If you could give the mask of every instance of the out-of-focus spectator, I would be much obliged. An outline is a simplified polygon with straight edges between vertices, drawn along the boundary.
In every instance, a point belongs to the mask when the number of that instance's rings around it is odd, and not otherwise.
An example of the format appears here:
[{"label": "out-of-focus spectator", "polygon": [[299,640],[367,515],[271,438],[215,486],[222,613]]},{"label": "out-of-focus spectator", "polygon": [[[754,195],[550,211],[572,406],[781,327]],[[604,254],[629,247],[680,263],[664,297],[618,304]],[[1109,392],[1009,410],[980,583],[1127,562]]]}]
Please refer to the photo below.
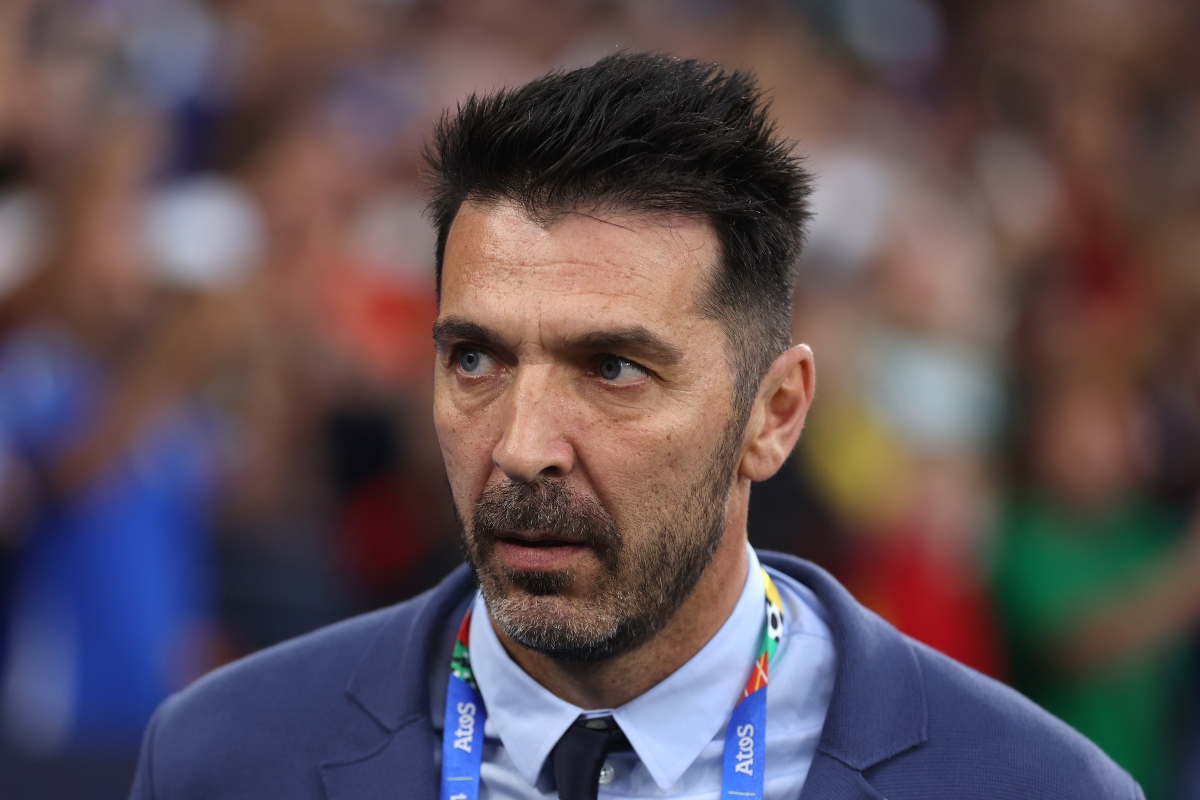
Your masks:
[{"label": "out-of-focus spectator", "polygon": [[189,336],[203,335],[203,319],[185,307],[164,315],[150,304],[153,294],[139,246],[138,214],[148,161],[142,154],[150,143],[139,120],[105,119],[110,130],[97,138],[73,184],[57,193],[57,247],[21,310],[22,322],[7,336],[0,354],[0,433],[9,474],[21,475],[24,497],[13,491],[6,511],[27,516],[7,526],[22,537],[15,541],[2,689],[4,729],[9,741],[26,750],[53,754],[71,746],[124,752],[134,749],[149,715],[162,698],[211,666],[206,640],[213,624],[211,557],[208,553],[209,506],[217,488],[221,416],[189,395],[194,378]]},{"label": "out-of-focus spectator", "polygon": [[[815,284],[797,310],[800,334],[833,360],[824,362],[822,405],[816,407],[799,455],[838,514],[849,536],[841,566],[845,582],[861,600],[907,633],[980,670],[1000,677],[1006,670],[987,592],[985,560],[991,487],[987,455],[1001,416],[996,298],[989,292],[993,254],[989,235],[976,216],[954,205],[952,192],[866,151],[833,160],[825,191],[816,195],[818,214],[823,205],[828,216],[814,231],[815,246],[805,267]],[[856,228],[858,208],[866,210],[867,229]]]},{"label": "out-of-focus spectator", "polygon": [[436,445],[428,431],[428,387],[433,364],[428,335],[437,311],[431,270],[432,244],[423,229],[413,238],[415,208],[410,194],[380,180],[376,170],[392,153],[363,146],[361,139],[385,139],[394,122],[376,106],[364,110],[352,102],[363,78],[344,76],[296,91],[280,88],[281,102],[232,111],[214,143],[223,166],[244,177],[263,209],[268,239],[263,272],[249,289],[252,305],[265,322],[252,373],[272,401],[243,413],[253,445],[243,484],[223,518],[224,603],[236,647],[244,653],[296,635],[349,613],[402,599],[436,578],[420,568],[428,557],[441,557],[449,519],[436,500],[443,492]]},{"label": "out-of-focus spectator", "polygon": [[1137,489],[1136,410],[1128,391],[1090,380],[1067,378],[1041,389],[1029,410],[1030,484],[1014,495],[1005,512],[996,581],[1013,655],[1014,681],[1029,696],[1094,740],[1137,778],[1149,797],[1164,797],[1170,783],[1179,707],[1186,670],[1185,634],[1200,618],[1200,522],[1194,521],[1185,534],[1186,520]]}]

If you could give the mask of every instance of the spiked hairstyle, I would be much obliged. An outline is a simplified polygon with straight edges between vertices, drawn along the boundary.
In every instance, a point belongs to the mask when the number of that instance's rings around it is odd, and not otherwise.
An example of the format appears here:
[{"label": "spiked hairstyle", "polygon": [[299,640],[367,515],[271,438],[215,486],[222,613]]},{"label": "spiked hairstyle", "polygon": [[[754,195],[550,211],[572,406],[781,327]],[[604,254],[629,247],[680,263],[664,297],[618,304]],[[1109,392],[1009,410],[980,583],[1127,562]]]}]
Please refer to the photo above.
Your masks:
[{"label": "spiked hairstyle", "polygon": [[722,325],[729,339],[728,357],[735,375],[737,411],[747,415],[766,369],[790,343],[794,271],[807,219],[810,179],[768,117],[768,106],[751,75],[712,64],[660,55],[620,53],[583,68],[555,72],[524,85],[483,96],[473,94],[438,121],[426,157],[432,173],[430,213],[437,230],[437,274],[439,290],[448,233],[462,202],[515,201],[534,219],[548,221],[575,210],[689,215],[709,220],[722,253],[709,281],[701,308]]}]

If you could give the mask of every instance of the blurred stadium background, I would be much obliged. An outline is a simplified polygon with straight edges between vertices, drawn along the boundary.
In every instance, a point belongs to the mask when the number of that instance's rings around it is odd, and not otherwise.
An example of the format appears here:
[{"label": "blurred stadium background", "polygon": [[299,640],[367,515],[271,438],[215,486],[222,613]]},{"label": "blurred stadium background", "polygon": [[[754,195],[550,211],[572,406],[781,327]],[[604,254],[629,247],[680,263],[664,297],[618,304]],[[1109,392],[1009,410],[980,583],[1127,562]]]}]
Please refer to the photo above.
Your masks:
[{"label": "blurred stadium background", "polygon": [[750,532],[755,544],[816,559],[901,630],[1017,687],[1091,737],[1143,782],[1149,799],[1200,797],[1200,700],[1194,660],[1200,601],[1200,169],[1200,4],[1177,0],[2,0],[0,21],[0,797],[49,799],[125,797],[142,728],[160,699],[215,666],[342,617],[397,601],[434,584],[458,559],[438,449],[429,423],[433,241],[422,215],[420,146],[436,116],[470,92],[524,81],[554,67],[586,64],[618,48],[661,50],[755,70],[773,98],[778,121],[818,175],[812,227],[796,298],[796,336],[816,349],[819,395],[800,449],[780,475],[755,489]]}]

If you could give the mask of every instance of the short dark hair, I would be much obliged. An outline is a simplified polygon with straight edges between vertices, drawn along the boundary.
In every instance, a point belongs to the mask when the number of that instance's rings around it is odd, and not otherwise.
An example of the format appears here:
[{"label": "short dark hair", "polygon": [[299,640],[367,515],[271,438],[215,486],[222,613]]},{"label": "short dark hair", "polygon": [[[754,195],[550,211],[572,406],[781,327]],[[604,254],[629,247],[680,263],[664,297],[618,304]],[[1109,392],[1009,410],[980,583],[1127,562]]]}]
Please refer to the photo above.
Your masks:
[{"label": "short dark hair", "polygon": [[508,200],[521,204],[533,218],[547,220],[576,209],[685,214],[709,219],[721,247],[721,262],[708,289],[703,308],[725,328],[737,389],[736,408],[747,414],[763,376],[777,355],[790,346],[795,268],[807,219],[810,179],[768,116],[768,106],[752,75],[707,63],[661,55],[618,53],[587,67],[552,73],[524,85],[483,96],[473,94],[439,119],[425,157],[433,173],[430,212],[437,230],[436,264],[439,296],[445,248],[450,227],[463,202]]}]

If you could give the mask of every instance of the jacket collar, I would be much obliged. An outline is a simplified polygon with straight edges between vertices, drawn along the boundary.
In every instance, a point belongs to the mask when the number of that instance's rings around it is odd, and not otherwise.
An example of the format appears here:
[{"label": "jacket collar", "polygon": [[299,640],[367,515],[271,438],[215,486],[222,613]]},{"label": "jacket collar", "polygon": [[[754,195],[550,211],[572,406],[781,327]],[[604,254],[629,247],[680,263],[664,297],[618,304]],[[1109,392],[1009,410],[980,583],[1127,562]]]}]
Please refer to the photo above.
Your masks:
[{"label": "jacket collar", "polygon": [[[789,556],[761,551],[760,561],[800,581],[813,591],[825,606],[838,657],[836,678],[823,732],[803,797],[877,798],[860,771],[924,742],[927,735],[927,706],[921,671],[910,643],[880,618],[863,608],[835,579],[814,564]],[[413,796],[437,795],[437,774],[432,764],[417,777],[412,771],[413,754],[423,747],[432,752],[438,746],[430,717],[430,673],[451,614],[462,605],[473,584],[469,569],[462,565],[431,591],[392,609],[365,654],[347,689],[349,697],[390,734],[374,751],[321,767],[329,798],[371,797],[381,782],[394,793],[402,780]],[[429,791],[417,791],[428,784]]]}]

